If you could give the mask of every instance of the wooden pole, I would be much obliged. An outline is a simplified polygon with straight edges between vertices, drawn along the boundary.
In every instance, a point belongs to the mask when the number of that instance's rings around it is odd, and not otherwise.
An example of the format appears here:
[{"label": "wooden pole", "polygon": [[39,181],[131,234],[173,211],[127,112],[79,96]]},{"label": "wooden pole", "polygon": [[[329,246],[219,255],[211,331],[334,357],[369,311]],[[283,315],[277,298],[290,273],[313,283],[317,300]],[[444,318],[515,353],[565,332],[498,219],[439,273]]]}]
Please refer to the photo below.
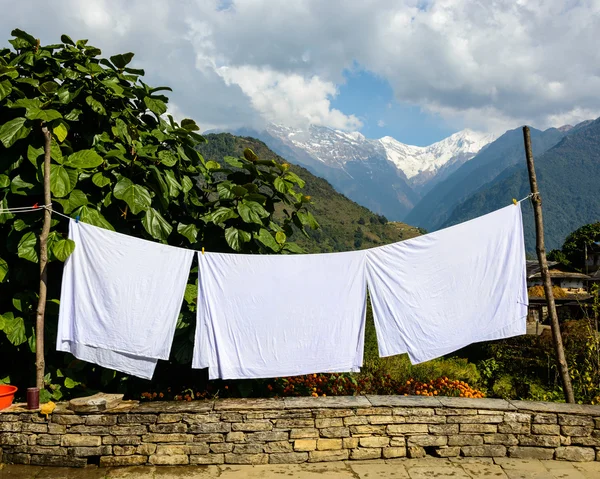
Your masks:
[{"label": "wooden pole", "polygon": [[558,366],[562,381],[566,403],[575,403],[574,395],[569,371],[565,355],[557,312],[552,289],[551,279],[549,274],[545,247],[541,198],[538,187],[533,158],[531,142],[530,131],[528,127],[524,126],[523,131],[527,164],[529,175],[536,229],[536,250],[541,270],[541,275],[547,302],[548,311],[551,321],[551,327]]},{"label": "wooden pole", "polygon": [[[42,230],[40,237],[40,278],[39,295],[36,320],[36,386],[41,391],[44,387],[45,363],[44,349],[45,311],[47,296],[47,271],[48,257],[47,242],[51,225],[51,206],[47,206],[44,211],[44,218]],[[44,136],[44,178],[43,182],[44,194],[44,205],[51,205],[50,180],[51,142],[51,134],[46,126],[42,126],[42,132]]]}]

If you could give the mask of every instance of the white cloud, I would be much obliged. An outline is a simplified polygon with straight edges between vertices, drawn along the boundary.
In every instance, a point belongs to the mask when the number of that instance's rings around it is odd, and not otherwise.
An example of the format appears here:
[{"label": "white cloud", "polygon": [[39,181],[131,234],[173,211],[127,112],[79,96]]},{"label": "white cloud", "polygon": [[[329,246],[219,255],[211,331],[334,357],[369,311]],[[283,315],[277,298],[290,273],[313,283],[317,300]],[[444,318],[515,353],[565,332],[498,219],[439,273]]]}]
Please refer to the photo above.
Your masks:
[{"label": "white cloud", "polygon": [[375,0],[356,2],[337,0],[296,0],[288,3],[277,0],[187,0],[183,2],[148,1],[70,0],[53,4],[1,0],[0,35],[7,41],[11,28],[20,27],[52,44],[64,32],[76,38],[86,38],[109,54],[126,51],[136,51],[136,65],[146,68],[149,83],[172,85],[174,102],[202,125],[253,126],[269,120],[290,124],[309,121],[341,129],[359,128],[361,122],[349,111],[337,111],[331,104],[343,79],[344,70],[359,66],[389,81],[397,100],[414,104],[443,117],[456,128],[491,129],[513,128],[523,123],[544,127],[600,115],[600,49],[596,48],[597,33],[600,29],[600,0],[497,0],[493,2],[470,0]]},{"label": "white cloud", "polygon": [[378,127],[382,128],[382,126],[383,128],[386,124],[384,120],[379,120],[377,123]]}]

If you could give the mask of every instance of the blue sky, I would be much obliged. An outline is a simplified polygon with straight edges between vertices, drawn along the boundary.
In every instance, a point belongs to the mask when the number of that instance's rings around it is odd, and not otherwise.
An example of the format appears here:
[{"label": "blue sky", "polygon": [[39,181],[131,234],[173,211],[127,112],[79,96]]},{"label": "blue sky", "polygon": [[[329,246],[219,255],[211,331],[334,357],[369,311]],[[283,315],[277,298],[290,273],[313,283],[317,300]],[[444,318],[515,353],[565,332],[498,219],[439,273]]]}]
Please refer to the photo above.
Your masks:
[{"label": "blue sky", "polygon": [[420,146],[426,146],[447,137],[461,129],[460,125],[450,126],[439,116],[425,112],[418,106],[399,102],[395,99],[392,88],[388,81],[363,69],[344,72],[345,82],[338,86],[338,93],[330,105],[346,114],[354,114],[364,125],[358,130],[368,138],[380,138],[384,136],[391,136],[404,143]]}]

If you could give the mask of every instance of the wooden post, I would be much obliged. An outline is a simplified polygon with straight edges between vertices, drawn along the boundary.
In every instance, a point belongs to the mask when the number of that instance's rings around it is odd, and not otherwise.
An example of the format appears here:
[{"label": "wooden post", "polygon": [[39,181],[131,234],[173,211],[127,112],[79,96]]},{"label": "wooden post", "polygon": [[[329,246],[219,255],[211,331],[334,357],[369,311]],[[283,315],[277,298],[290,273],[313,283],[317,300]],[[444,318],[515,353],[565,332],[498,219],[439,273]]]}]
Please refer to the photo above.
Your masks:
[{"label": "wooden post", "polygon": [[[40,236],[40,278],[39,295],[36,320],[36,386],[40,391],[44,388],[45,360],[44,350],[45,310],[47,298],[47,269],[48,257],[47,242],[51,225],[51,207],[47,207],[44,211],[44,218],[42,230]],[[51,205],[50,180],[51,142],[51,134],[46,126],[42,126],[42,132],[44,136],[44,177],[43,181],[44,195],[44,205]]]},{"label": "wooden post", "polygon": [[571,380],[563,345],[559,322],[556,309],[546,256],[542,212],[542,202],[539,192],[535,170],[531,144],[530,131],[528,127],[524,126],[523,131],[527,164],[529,175],[536,229],[536,250],[541,270],[541,274],[548,307],[548,311],[551,321],[551,327],[558,366],[561,377],[566,403],[575,403]]}]

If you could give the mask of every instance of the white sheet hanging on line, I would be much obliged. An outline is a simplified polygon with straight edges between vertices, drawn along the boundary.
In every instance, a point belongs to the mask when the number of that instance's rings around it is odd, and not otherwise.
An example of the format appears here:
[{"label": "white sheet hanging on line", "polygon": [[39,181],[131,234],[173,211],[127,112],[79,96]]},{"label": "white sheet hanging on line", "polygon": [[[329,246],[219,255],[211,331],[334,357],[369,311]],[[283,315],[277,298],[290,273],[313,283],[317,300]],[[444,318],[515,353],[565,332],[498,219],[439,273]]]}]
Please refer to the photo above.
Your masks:
[{"label": "white sheet hanging on line", "polygon": [[337,372],[358,371],[362,365],[366,306],[365,253],[361,252],[303,255],[248,255],[211,253],[199,254],[199,280],[198,317],[193,360],[193,368],[209,367],[209,378],[230,379],[279,377],[321,372]]},{"label": "white sheet hanging on line", "polygon": [[168,359],[179,313],[181,308],[194,251],[151,242],[71,220],[68,235],[76,244],[75,250],[65,263],[62,285],[57,343],[58,350],[71,352],[82,360],[91,361],[106,367],[149,379],[158,359]]},{"label": "white sheet hanging on line", "polygon": [[470,221],[419,237],[367,251],[367,280],[372,303],[380,356],[389,356],[408,352],[412,363],[419,363],[445,355],[473,343],[525,334],[528,303],[521,204],[509,206]]}]

